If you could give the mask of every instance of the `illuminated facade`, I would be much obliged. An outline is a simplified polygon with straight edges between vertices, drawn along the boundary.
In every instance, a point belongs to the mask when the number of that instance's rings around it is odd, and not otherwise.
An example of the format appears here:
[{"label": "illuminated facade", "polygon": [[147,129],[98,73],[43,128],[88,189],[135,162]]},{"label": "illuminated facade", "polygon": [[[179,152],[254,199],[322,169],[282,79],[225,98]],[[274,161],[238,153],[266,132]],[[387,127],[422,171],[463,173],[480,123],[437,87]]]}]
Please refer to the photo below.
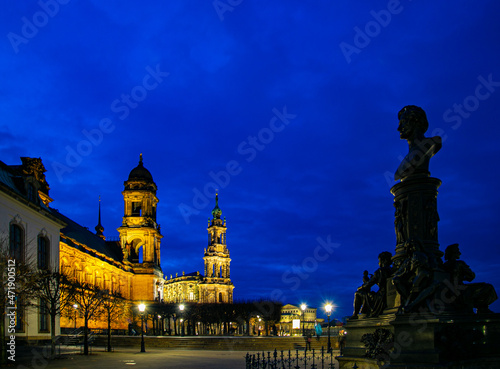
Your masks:
[{"label": "illuminated facade", "polygon": [[226,242],[226,220],[221,219],[222,212],[218,205],[218,195],[216,195],[216,203],[212,213],[212,217],[208,224],[208,244],[204,252],[205,275],[203,276],[198,272],[186,274],[183,272],[181,276],[171,277],[165,280],[164,295],[165,302],[229,303],[233,303],[233,292],[234,286],[230,279],[230,257]]},{"label": "illuminated facade", "polygon": [[322,323],[325,319],[317,319],[317,308],[306,307],[304,313],[299,306],[295,306],[290,304],[285,304],[282,309],[280,324],[280,335],[302,335],[303,330],[310,332],[314,330],[316,323]]},{"label": "illuminated facade", "polygon": [[[98,223],[94,233],[50,207],[49,187],[44,176],[45,169],[40,159],[22,158],[22,165],[7,165],[0,161],[0,233],[9,249],[15,250],[14,257],[19,258],[31,255],[39,259],[40,268],[58,269],[78,281],[96,285],[105,290],[118,292],[134,306],[139,302],[172,302],[189,301],[203,303],[232,303],[234,287],[230,279],[230,258],[226,243],[226,221],[221,219],[222,212],[218,205],[218,196],[207,228],[209,239],[204,255],[205,277],[198,272],[163,279],[160,261],[161,230],[155,219],[158,200],[156,195],[157,187],[150,172],[144,167],[141,153],[138,166],[133,168],[124,184],[123,196],[124,202],[124,214],[118,240],[106,240],[100,216],[100,201]],[[33,339],[50,337],[49,315],[42,309],[19,311],[17,333]],[[83,318],[77,306],[57,320],[56,335],[60,334],[60,328],[73,328],[83,326]],[[125,314],[112,324],[114,329],[127,329],[133,318]],[[89,328],[107,328],[107,322],[91,319]]]}]

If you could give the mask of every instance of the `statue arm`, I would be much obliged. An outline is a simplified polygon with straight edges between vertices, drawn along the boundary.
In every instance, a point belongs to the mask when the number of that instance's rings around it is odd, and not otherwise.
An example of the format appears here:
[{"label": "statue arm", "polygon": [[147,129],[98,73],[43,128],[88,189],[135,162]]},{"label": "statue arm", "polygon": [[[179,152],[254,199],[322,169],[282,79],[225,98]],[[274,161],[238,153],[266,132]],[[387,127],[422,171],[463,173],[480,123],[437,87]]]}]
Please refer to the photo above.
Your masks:
[{"label": "statue arm", "polygon": [[380,278],[380,269],[377,269],[370,279],[359,288],[361,290],[370,290],[374,285],[378,285]]},{"label": "statue arm", "polygon": [[475,278],[475,274],[471,269],[466,263],[462,261],[461,264],[461,272],[463,280],[470,282],[474,280]]}]

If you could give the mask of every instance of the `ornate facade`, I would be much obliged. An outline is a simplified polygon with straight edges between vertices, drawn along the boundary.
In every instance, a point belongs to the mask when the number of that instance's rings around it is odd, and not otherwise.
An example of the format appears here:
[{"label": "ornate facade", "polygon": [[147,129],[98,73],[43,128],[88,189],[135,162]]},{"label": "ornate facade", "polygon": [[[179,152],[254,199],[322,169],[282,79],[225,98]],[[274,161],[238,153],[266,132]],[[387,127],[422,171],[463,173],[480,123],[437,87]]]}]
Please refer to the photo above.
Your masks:
[{"label": "ornate facade", "polygon": [[[324,319],[317,319],[317,309],[315,308],[307,307],[303,312],[299,306],[287,304],[283,306],[279,325],[280,329],[280,335],[290,336],[297,335],[301,336],[304,330],[309,333],[315,330],[315,324],[324,322]],[[294,321],[298,323],[298,327],[293,325]]]},{"label": "ornate facade", "polygon": [[208,221],[208,244],[204,251],[205,277],[198,272],[186,274],[183,271],[182,276],[171,277],[165,281],[165,302],[188,302],[211,303],[232,303],[234,286],[230,279],[230,257],[226,242],[226,220],[221,219],[222,212],[218,204],[218,196],[216,193],[215,206],[212,212],[212,219]]},{"label": "ornate facade", "polygon": [[[40,267],[60,270],[77,280],[99,286],[103,289],[118,292],[132,304],[163,301],[168,302],[188,301],[199,302],[233,302],[232,292],[234,287],[230,279],[230,260],[226,242],[226,223],[222,219],[217,197],[212,219],[208,226],[209,242],[204,256],[205,266],[205,276],[197,272],[164,280],[160,262],[161,231],[156,219],[158,199],[156,195],[157,187],[150,172],[145,168],[141,154],[138,165],[130,173],[123,186],[124,212],[122,224],[118,229],[120,240],[106,240],[100,217],[100,201],[98,223],[94,233],[49,206],[52,200],[49,196],[49,188],[44,175],[45,169],[40,159],[22,158],[22,165],[7,165],[0,161],[0,235],[5,240],[11,255],[16,258],[26,258],[29,254],[40,260]],[[32,338],[50,337],[50,327],[48,323],[48,314],[41,309],[32,309],[25,312],[19,310],[17,333]],[[83,320],[76,307],[73,314],[67,314],[58,321],[56,334],[60,334],[60,328],[71,328],[83,326]],[[128,316],[122,316],[120,321],[113,324],[114,328],[126,329],[132,321]],[[105,328],[107,323],[94,320],[90,322],[90,328]]]}]

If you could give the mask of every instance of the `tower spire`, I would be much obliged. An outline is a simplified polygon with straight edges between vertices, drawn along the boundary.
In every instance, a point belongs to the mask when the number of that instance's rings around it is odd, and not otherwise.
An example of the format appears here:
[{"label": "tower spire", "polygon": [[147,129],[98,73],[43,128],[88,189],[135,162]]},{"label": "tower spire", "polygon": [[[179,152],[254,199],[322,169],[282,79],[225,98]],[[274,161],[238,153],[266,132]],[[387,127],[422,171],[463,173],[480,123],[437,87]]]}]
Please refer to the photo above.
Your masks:
[{"label": "tower spire", "polygon": [[99,199],[98,216],[98,223],[96,227],[95,226],[96,234],[96,235],[105,240],[105,236],[103,234],[104,228],[101,223],[101,198],[99,195]]},{"label": "tower spire", "polygon": [[213,219],[220,219],[221,217],[222,212],[220,208],[219,209],[218,200],[218,192],[216,192],[215,201],[215,206],[212,212]]}]

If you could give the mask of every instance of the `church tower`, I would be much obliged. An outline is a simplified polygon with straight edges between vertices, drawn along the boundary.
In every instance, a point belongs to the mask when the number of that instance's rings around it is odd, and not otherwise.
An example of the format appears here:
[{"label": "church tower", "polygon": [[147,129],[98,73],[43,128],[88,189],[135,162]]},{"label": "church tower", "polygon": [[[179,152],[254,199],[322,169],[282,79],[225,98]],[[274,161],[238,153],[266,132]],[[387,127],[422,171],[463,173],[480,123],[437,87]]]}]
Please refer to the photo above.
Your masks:
[{"label": "church tower", "polygon": [[130,266],[135,274],[133,280],[133,299],[147,301],[163,299],[163,275],[160,264],[160,242],[162,237],[159,226],[156,222],[156,212],[158,200],[156,196],[157,187],[150,172],[144,167],[142,154],[140,154],[139,164],[130,172],[128,180],[124,182],[125,189],[122,193],[124,200],[124,214],[122,225],[118,230],[120,235],[120,241],[124,258],[124,263]]},{"label": "church tower", "polygon": [[215,206],[212,212],[212,217],[208,224],[208,246],[205,250],[204,256],[205,272],[205,279],[199,284],[200,292],[200,302],[205,303],[233,303],[233,292],[234,286],[230,279],[230,257],[226,242],[226,220],[221,219],[222,212],[218,204],[218,194],[216,194],[215,201]]}]

